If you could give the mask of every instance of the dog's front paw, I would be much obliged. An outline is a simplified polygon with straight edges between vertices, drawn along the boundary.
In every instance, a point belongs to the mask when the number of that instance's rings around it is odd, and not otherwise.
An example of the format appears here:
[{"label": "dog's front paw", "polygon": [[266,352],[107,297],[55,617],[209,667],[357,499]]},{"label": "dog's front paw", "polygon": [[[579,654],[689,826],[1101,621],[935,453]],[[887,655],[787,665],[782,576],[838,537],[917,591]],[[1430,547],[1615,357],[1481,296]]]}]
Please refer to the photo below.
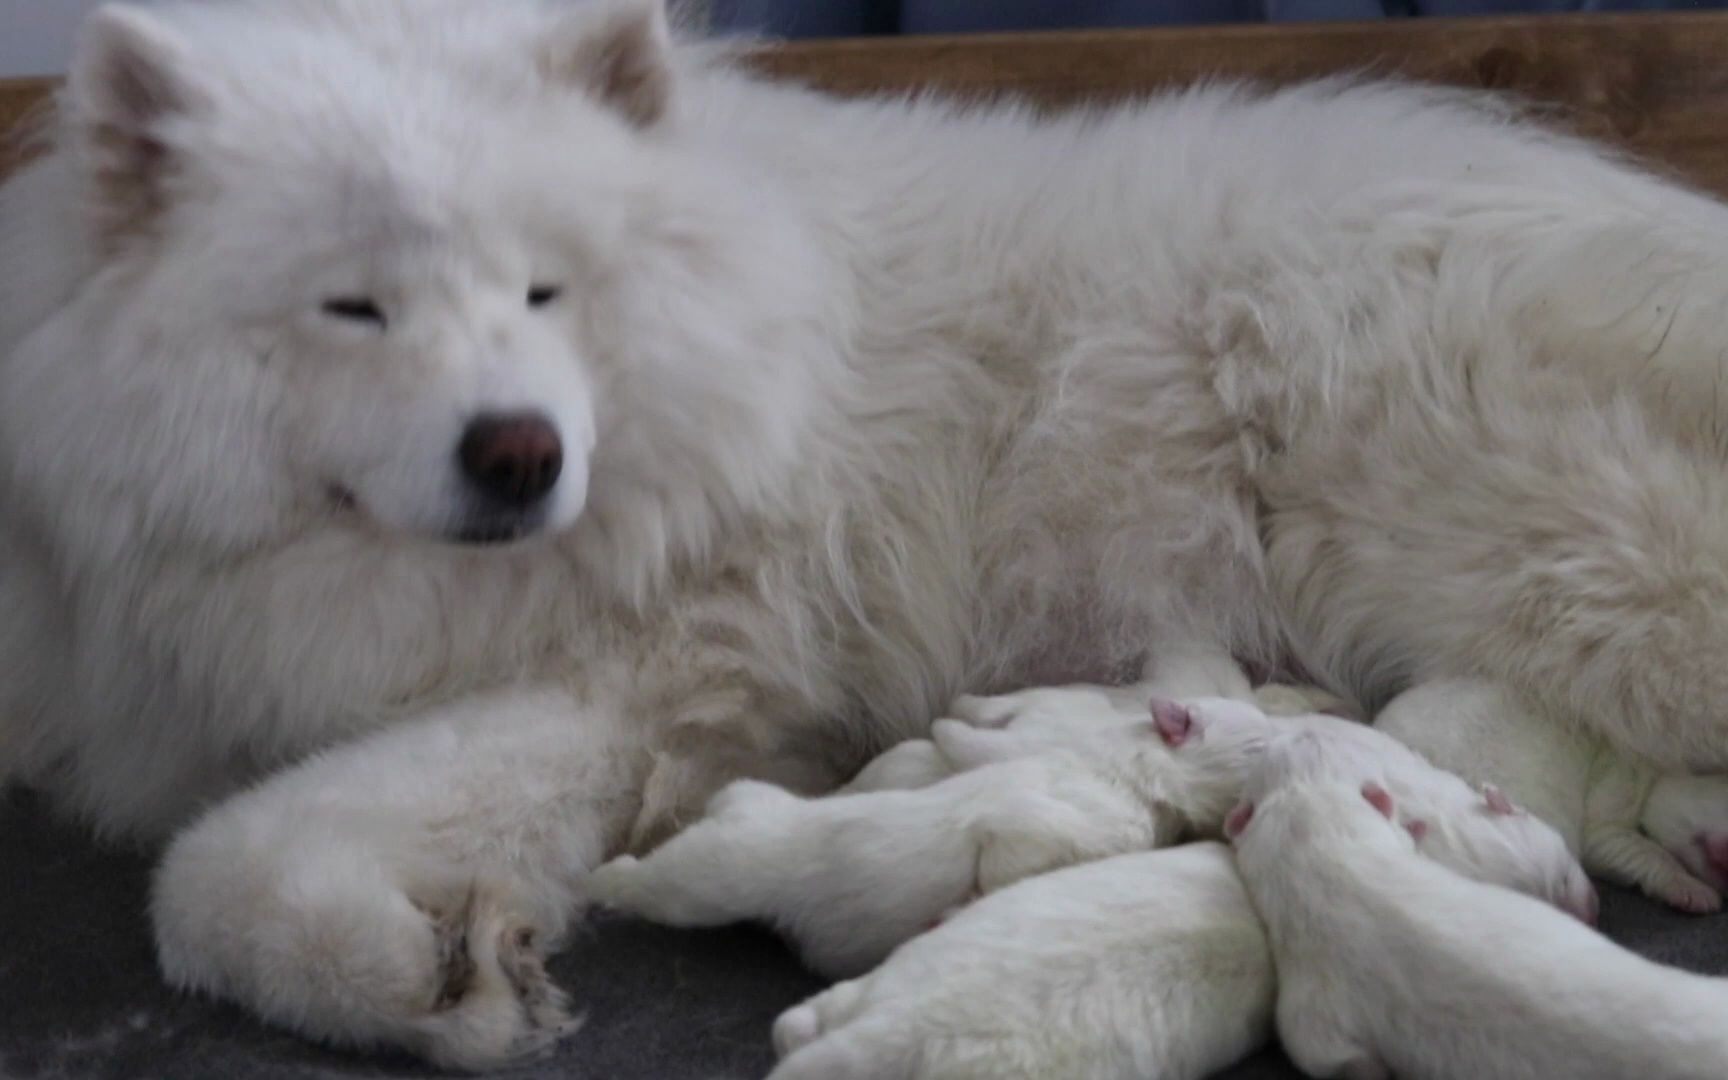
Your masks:
[{"label": "dog's front paw", "polygon": [[1719,911],[1722,906],[1722,896],[1717,890],[1688,874],[1679,874],[1670,877],[1661,882],[1645,884],[1644,890],[1651,898],[1688,914],[1710,914]]},{"label": "dog's front paw", "polygon": [[501,888],[422,865],[387,845],[370,847],[315,828],[285,840],[273,830],[253,833],[244,822],[216,818],[191,829],[171,848],[158,873],[152,905],[160,962],[168,981],[179,987],[236,1000],[274,1022],[323,1041],[359,1048],[394,1047],[413,1052],[443,1067],[485,1070],[543,1051],[577,1026],[541,964],[548,931],[516,915]]},{"label": "dog's front paw", "polygon": [[537,931],[478,888],[471,888],[454,910],[426,912],[434,928],[438,962],[432,1012],[417,1023],[423,1057],[453,1068],[479,1070],[543,1053],[580,1026],[580,1020],[569,1015],[567,995],[550,980],[539,951]]},{"label": "dog's front paw", "polygon": [[[1695,874],[1683,855],[1686,844],[1679,844],[1680,851],[1672,850],[1652,837],[1629,827],[1594,827],[1585,832],[1582,857],[1591,874],[1616,883],[1635,887],[1654,900],[1691,914],[1707,914],[1721,909],[1722,898],[1718,890]],[[1701,843],[1694,857],[1705,867],[1708,856]]]},{"label": "dog's front paw", "polygon": [[1715,911],[1721,907],[1721,894],[1728,891],[1728,776],[1671,776],[1658,779],[1647,799],[1639,822],[1641,831],[1681,863],[1694,881],[1688,891],[1688,902],[1705,906],[1690,906],[1660,897],[1687,911]]}]

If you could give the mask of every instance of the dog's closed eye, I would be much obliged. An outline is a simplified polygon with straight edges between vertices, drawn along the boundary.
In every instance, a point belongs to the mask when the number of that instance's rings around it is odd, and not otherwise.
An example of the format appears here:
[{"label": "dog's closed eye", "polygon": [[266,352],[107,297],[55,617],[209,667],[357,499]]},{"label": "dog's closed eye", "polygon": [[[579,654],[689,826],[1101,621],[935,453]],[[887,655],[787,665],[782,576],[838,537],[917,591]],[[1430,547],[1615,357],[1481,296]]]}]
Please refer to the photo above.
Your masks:
[{"label": "dog's closed eye", "polygon": [[348,322],[372,324],[383,330],[386,326],[387,321],[382,309],[373,299],[365,297],[339,297],[326,300],[321,306],[322,312],[329,317]]},{"label": "dog's closed eye", "polygon": [[527,295],[527,301],[530,308],[539,308],[549,305],[558,299],[562,293],[562,287],[551,285],[537,285],[530,288]]}]

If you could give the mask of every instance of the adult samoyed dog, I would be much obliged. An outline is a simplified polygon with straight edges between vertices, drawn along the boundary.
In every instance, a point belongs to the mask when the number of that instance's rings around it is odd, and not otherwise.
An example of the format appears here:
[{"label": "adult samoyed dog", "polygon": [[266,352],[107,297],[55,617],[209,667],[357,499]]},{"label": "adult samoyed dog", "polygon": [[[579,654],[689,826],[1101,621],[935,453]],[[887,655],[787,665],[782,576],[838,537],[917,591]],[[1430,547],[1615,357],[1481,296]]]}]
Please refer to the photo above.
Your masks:
[{"label": "adult samoyed dog", "polygon": [[922,731],[953,695],[1066,679],[1123,680],[1198,649],[1302,668],[1364,702],[1441,675],[1485,679],[1670,768],[1728,768],[1728,448],[1720,390],[1728,341],[1728,209],[1480,99],[1430,89],[1337,82],[1267,93],[1221,87],[1065,118],[916,101],[843,102],[743,75],[705,45],[675,43],[656,0],[188,0],[102,9],[88,23],[43,152],[0,193],[0,768],[108,834],[167,840],[153,913],[165,974],[322,1040],[403,1047],[446,1065],[482,1067],[540,1047],[566,1029],[566,1005],[539,965],[581,913],[583,872],[607,855],[662,839],[738,775],[820,790],[892,740]]}]

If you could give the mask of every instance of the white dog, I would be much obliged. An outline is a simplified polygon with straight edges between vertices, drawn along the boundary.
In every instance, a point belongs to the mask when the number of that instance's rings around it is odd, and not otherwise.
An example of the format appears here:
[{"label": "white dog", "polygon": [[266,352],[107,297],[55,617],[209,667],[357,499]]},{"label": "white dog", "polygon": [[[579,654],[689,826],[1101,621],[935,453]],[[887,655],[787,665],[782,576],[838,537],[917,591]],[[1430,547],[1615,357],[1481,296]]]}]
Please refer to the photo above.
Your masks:
[{"label": "white dog", "polygon": [[1398,801],[1351,757],[1340,757],[1320,740],[1285,741],[1270,755],[1266,772],[1231,818],[1240,872],[1269,933],[1278,974],[1277,1030],[1287,1053],[1310,1076],[1368,1080],[1387,1077],[1546,1080],[1553,1077],[1610,1080],[1714,1080],[1728,1074],[1728,982],[1660,966],[1628,952],[1576,922],[1511,891],[1474,882],[1418,855],[1410,834],[1398,825]]},{"label": "white dog", "polygon": [[1728,210],[1459,92],[1334,82],[1263,93],[1222,86],[1068,118],[906,99],[854,104],[759,80],[703,46],[674,44],[657,0],[172,0],[100,10],[86,27],[41,154],[0,189],[0,766],[107,833],[171,837],[153,901],[161,963],[175,985],[222,994],[295,1031],[353,1045],[400,1044],[448,1065],[491,1066],[563,1029],[543,983],[522,977],[579,915],[585,870],[663,838],[741,776],[826,791],[965,693],[1153,675],[1172,648],[1207,647],[1276,670],[1287,661],[1367,704],[1432,676],[1481,676],[1677,772],[1728,769],[1728,490],[1715,403],[1728,294]]},{"label": "white dog", "polygon": [[812,969],[834,978],[862,974],[955,907],[1021,879],[1070,864],[1171,844],[1184,830],[1179,788],[1159,765],[1170,760],[1150,721],[1093,737],[1085,754],[1049,748],[1042,754],[995,762],[990,743],[1004,735],[977,732],[953,722],[938,727],[934,749],[950,761],[957,774],[914,790],[887,790],[804,800],[770,784],[739,780],[718,793],[704,818],[641,859],[626,854],[594,871],[586,884],[591,900],[662,923],[678,926],[711,926],[752,919],[765,921],[792,940]]},{"label": "white dog", "polygon": [[1652,897],[1689,912],[1709,912],[1721,908],[1720,888],[1728,887],[1728,778],[1665,775],[1586,732],[1569,728],[1538,714],[1503,688],[1473,679],[1435,680],[1400,694],[1376,716],[1375,725],[1425,755],[1430,761],[1476,783],[1494,784],[1558,830],[1592,875],[1639,888]]},{"label": "white dog", "polygon": [[1125,855],[1040,876],[984,898],[896,951],[883,966],[863,978],[843,982],[781,1015],[774,1028],[775,1046],[784,1059],[771,1080],[959,1080],[1140,1080],[1197,1080],[1233,1063],[1263,1044],[1270,1035],[1274,989],[1272,962],[1263,929],[1237,877],[1228,848],[1201,842],[1154,853]]}]

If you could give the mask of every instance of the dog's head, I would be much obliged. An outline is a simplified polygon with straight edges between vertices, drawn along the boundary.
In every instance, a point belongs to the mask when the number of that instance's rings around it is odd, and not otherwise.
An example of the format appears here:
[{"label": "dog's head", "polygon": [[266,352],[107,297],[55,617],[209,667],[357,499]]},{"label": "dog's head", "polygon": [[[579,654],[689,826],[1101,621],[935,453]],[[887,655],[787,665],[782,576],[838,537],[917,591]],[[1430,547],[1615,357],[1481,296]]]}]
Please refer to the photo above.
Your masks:
[{"label": "dog's head", "polygon": [[107,543],[234,551],[333,524],[398,540],[479,543],[563,530],[598,515],[612,545],[700,546],[704,531],[796,461],[811,364],[785,322],[803,317],[820,275],[762,206],[770,200],[723,168],[705,168],[680,132],[677,63],[659,0],[604,0],[562,8],[529,0],[243,0],[235,3],[105,7],[86,24],[64,98],[54,148],[0,199],[4,236],[30,238],[35,217],[53,210],[77,227],[58,244],[22,243],[43,266],[5,259],[4,273],[60,276],[23,300],[11,293],[1,301],[0,455],[21,504],[47,516],[59,534],[107,533]]}]

